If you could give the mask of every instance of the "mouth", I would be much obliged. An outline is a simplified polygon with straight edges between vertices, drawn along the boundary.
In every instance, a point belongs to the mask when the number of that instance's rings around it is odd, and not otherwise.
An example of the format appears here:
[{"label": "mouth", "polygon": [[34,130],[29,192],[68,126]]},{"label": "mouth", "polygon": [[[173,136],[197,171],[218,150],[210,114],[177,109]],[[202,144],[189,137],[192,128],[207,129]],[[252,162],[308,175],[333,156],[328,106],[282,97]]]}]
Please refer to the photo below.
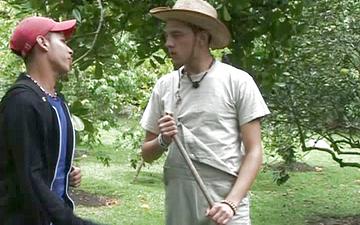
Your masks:
[{"label": "mouth", "polygon": [[176,52],[172,51],[169,51],[169,55],[172,57],[176,55]]}]

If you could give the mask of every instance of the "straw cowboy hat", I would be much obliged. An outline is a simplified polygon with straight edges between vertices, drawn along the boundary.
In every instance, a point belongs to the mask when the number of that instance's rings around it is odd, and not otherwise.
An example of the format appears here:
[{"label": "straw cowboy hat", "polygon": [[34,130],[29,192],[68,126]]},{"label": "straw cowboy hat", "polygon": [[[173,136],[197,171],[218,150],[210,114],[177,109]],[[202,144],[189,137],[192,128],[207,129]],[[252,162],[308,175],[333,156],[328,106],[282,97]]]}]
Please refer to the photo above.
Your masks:
[{"label": "straw cowboy hat", "polygon": [[229,31],[225,25],[218,19],[217,12],[214,7],[207,2],[203,0],[177,0],[172,8],[166,7],[159,7],[151,9],[150,12],[153,16],[159,19],[164,21],[173,20],[177,20],[196,25],[197,26],[209,32],[211,36],[210,48],[215,49],[220,49],[225,47],[229,44],[231,40],[231,36]]}]

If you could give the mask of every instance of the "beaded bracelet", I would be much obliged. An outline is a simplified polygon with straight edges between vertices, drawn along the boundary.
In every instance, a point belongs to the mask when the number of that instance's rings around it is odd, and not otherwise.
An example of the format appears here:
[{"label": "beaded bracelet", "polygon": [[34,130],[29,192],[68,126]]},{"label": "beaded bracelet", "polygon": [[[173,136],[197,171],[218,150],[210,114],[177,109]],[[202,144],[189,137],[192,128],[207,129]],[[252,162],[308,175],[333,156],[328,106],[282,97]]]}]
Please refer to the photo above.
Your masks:
[{"label": "beaded bracelet", "polygon": [[221,200],[220,202],[229,206],[232,210],[235,216],[237,209],[237,207],[235,203],[231,201],[227,200]]},{"label": "beaded bracelet", "polygon": [[162,149],[165,151],[167,151],[167,149],[170,144],[171,143],[166,143],[163,139],[162,135],[160,133],[157,137],[157,141],[159,145],[161,148]]}]

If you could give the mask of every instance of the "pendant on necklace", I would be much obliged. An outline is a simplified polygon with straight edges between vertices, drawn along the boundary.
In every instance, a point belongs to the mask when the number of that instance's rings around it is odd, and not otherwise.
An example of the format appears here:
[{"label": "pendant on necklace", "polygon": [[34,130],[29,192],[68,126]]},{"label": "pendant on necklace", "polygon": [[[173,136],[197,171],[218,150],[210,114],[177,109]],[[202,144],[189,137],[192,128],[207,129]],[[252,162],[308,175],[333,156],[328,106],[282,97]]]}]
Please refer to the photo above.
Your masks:
[{"label": "pendant on necklace", "polygon": [[192,84],[193,88],[198,88],[200,86],[200,82],[198,81],[193,81]]},{"label": "pendant on necklace", "polygon": [[200,79],[201,80],[195,81],[194,81],[190,78],[192,77],[188,75],[188,77],[192,84],[192,87],[196,89],[200,86],[200,82],[203,80],[206,75],[207,75],[208,71],[206,71],[202,76]]}]

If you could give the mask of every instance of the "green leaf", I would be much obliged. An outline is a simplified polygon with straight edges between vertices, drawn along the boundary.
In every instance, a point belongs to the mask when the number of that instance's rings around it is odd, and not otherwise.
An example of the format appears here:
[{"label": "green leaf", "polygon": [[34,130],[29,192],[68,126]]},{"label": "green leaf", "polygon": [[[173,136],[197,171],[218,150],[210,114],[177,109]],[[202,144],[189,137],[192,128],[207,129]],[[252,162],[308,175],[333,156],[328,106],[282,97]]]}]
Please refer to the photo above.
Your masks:
[{"label": "green leaf", "polygon": [[73,9],[72,12],[72,14],[78,22],[81,22],[81,14],[79,10],[77,9]]},{"label": "green leaf", "polygon": [[275,82],[277,83],[273,84],[279,87],[286,87],[286,83],[279,82]]},{"label": "green leaf", "polygon": [[30,0],[31,7],[34,8],[41,8],[43,3],[44,3],[44,1],[36,0]]},{"label": "green leaf", "polygon": [[157,68],[157,66],[153,59],[151,57],[150,59],[150,63],[153,68]]},{"label": "green leaf", "polygon": [[84,123],[83,122],[80,118],[73,114],[71,116],[71,120],[73,124],[74,129],[77,131],[83,131],[85,127]]},{"label": "green leaf", "polygon": [[164,58],[161,57],[156,55],[153,55],[153,56],[158,63],[161,64],[165,64]]},{"label": "green leaf", "polygon": [[95,78],[97,79],[101,79],[103,76],[103,71],[102,64],[98,62],[97,61],[95,68]]},{"label": "green leaf", "polygon": [[230,14],[226,6],[224,6],[223,9],[223,15],[224,21],[228,21],[227,22],[231,21],[231,19],[232,19]]}]

